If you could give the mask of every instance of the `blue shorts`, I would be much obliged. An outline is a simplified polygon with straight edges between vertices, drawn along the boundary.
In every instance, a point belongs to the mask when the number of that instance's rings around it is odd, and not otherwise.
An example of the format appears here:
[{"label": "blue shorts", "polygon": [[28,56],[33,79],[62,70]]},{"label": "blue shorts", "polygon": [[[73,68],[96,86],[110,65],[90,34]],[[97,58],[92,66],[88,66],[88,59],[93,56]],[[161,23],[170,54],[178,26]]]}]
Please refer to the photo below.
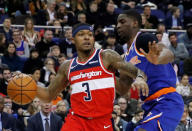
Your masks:
[{"label": "blue shorts", "polygon": [[184,105],[182,97],[176,92],[172,92],[174,93],[169,93],[161,96],[156,99],[149,101],[145,102],[142,107],[144,109],[145,113],[143,118],[144,118],[141,122],[134,130],[135,131],[137,131],[141,128],[146,130],[147,131],[175,131],[175,129],[179,123],[181,119],[184,109]]}]

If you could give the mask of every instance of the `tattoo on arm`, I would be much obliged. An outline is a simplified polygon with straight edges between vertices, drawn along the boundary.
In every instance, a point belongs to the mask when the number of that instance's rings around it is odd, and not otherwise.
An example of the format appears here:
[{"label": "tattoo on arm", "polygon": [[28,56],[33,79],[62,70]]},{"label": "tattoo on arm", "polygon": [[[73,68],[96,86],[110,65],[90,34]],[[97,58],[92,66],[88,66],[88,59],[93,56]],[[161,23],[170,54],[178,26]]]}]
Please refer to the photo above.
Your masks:
[{"label": "tattoo on arm", "polygon": [[68,79],[67,76],[70,63],[70,61],[67,61],[63,63],[60,67],[57,73],[56,77],[50,84],[48,88],[50,99],[54,99],[62,90],[64,90],[68,83]]},{"label": "tattoo on arm", "polygon": [[132,64],[129,62],[125,62],[119,54],[112,50],[107,50],[103,51],[103,57],[106,61],[107,59],[108,65],[107,63],[108,67],[112,66],[115,69],[121,71],[119,72],[130,77],[134,79],[140,74],[146,79],[146,77],[144,73]]}]

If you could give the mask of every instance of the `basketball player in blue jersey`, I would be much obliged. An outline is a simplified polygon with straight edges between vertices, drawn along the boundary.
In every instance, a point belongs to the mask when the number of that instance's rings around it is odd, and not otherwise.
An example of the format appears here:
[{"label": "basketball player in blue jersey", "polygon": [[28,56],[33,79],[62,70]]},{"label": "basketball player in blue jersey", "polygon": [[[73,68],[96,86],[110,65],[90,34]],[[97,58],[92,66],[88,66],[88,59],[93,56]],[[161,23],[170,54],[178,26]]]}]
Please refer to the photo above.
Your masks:
[{"label": "basketball player in blue jersey", "polygon": [[133,131],[174,131],[179,122],[181,118],[183,113],[184,107],[183,101],[181,97],[176,91],[175,86],[176,88],[176,75],[171,64],[174,59],[173,53],[162,44],[158,43],[157,45],[157,39],[154,34],[146,33],[140,33],[139,31],[141,26],[142,20],[140,15],[137,11],[133,10],[128,10],[119,15],[117,21],[117,31],[119,36],[121,40],[125,41],[127,43],[128,51],[124,56],[124,60],[132,63],[137,67],[143,71],[144,71],[148,78],[147,83],[149,87],[149,96],[147,97],[141,95],[141,99],[145,102],[142,107],[145,112],[144,117],[139,126],[138,125]]},{"label": "basketball player in blue jersey", "polygon": [[[57,96],[60,92],[64,90],[66,86],[70,85],[72,89],[71,94],[71,107],[70,112],[61,130],[62,131],[111,131],[113,130],[111,121],[113,108],[113,104],[115,96],[115,89],[121,94],[126,94],[128,91],[131,83],[129,78],[135,79],[132,85],[141,89],[143,95],[146,96],[148,95],[148,87],[146,83],[147,78],[145,74],[141,70],[137,68],[132,64],[123,60],[119,54],[114,51],[110,50],[98,50],[94,48],[94,38],[93,29],[90,25],[86,24],[79,24],[74,26],[72,31],[73,37],[77,51],[78,56],[72,59],[64,62],[60,67],[56,76],[55,80],[51,82],[47,88],[38,87],[37,93],[37,97],[46,102],[49,102]],[[120,77],[123,72],[123,77],[117,78],[115,83],[115,77],[113,72],[117,70],[120,71]]]}]

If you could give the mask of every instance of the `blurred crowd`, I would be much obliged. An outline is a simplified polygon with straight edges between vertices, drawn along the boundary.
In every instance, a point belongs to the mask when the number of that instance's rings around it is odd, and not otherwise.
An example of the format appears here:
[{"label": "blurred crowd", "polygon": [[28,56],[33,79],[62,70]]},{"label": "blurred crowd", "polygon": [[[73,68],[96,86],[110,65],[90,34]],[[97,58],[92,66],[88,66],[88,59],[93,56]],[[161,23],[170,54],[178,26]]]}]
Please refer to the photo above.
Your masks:
[{"label": "blurred crowd", "polygon": [[[55,118],[59,122],[65,122],[65,118],[70,108],[70,96],[71,90],[69,86],[50,103],[43,103],[36,97],[32,103],[23,106],[15,104],[7,95],[7,85],[13,74],[18,71],[32,75],[37,84],[46,88],[56,75],[59,67],[65,60],[70,59],[77,56],[76,50],[72,36],[72,25],[79,23],[88,23],[94,26],[95,42],[95,48],[110,49],[114,50],[121,55],[127,52],[127,45],[123,41],[119,41],[116,31],[116,21],[118,14],[127,9],[135,9],[142,15],[142,29],[157,29],[153,32],[157,37],[159,42],[164,44],[175,54],[175,61],[172,63],[178,78],[176,90],[182,96],[185,103],[185,111],[176,131],[192,131],[192,67],[191,69],[192,61],[192,0],[164,0],[160,1],[152,0],[0,0],[0,29],[0,93],[4,98],[3,102],[0,101],[0,110],[11,115],[16,119],[15,130],[22,131],[29,130],[28,121],[32,125],[33,116],[38,114],[47,113],[53,114]],[[114,104],[114,110],[112,114],[114,124],[114,130],[119,131],[132,131],[137,126],[138,122],[142,119],[143,113],[141,106],[143,102],[140,100],[138,90],[132,87],[126,96],[122,96],[116,95],[116,100]],[[35,25],[41,25],[47,28],[40,27],[35,27]],[[12,25],[23,25],[23,27]],[[60,116],[60,120],[57,116]]]}]

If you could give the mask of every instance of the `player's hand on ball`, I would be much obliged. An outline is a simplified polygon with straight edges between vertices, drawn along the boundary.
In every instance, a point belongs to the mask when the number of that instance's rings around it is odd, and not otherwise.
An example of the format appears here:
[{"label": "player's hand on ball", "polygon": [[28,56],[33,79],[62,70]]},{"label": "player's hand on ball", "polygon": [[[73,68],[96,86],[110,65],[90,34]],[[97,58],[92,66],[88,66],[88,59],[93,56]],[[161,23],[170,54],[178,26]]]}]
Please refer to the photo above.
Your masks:
[{"label": "player's hand on ball", "polygon": [[135,81],[132,83],[132,87],[133,87],[137,88],[139,93],[140,93],[141,90],[143,96],[148,96],[149,92],[149,89],[147,84],[143,78],[137,77]]}]

